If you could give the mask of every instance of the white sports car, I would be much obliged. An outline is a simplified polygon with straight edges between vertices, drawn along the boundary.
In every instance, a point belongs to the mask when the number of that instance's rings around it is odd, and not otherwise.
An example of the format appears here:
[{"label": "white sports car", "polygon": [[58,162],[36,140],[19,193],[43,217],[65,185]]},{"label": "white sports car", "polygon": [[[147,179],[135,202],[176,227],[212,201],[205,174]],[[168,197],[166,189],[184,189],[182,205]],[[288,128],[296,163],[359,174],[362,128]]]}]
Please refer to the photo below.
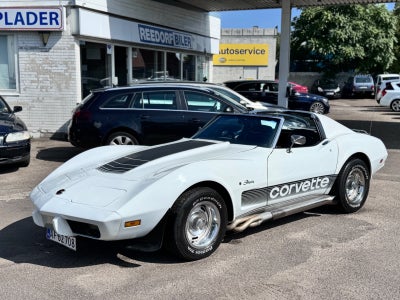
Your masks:
[{"label": "white sports car", "polygon": [[47,228],[47,238],[73,249],[77,248],[77,237],[110,241],[125,240],[130,246],[145,250],[159,249],[162,245],[185,260],[194,260],[207,257],[217,249],[227,230],[240,231],[256,226],[267,220],[279,218],[326,204],[335,204],[345,213],[355,212],[363,206],[368,194],[371,176],[383,166],[387,157],[386,148],[380,140],[365,133],[356,132],[323,115],[294,111],[276,111],[263,114],[252,114],[238,115],[228,114],[218,115],[192,138],[155,146],[105,146],[86,151],[63,164],[35,187],[30,196],[34,204],[33,219],[38,226]]}]

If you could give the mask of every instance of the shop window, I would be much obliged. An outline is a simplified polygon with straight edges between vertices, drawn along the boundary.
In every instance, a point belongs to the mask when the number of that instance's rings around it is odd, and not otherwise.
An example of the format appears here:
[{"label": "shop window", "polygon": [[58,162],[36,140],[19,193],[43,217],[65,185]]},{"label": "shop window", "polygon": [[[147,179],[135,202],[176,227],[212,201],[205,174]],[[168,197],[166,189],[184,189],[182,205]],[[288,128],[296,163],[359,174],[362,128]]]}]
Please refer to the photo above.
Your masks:
[{"label": "shop window", "polygon": [[168,76],[168,74],[164,74],[164,56],[162,52],[153,50],[134,48],[132,52],[132,71],[133,81],[150,80],[159,80],[163,78],[163,76]]},{"label": "shop window", "polygon": [[195,81],[196,79],[196,66],[195,61],[196,63],[196,58],[194,55],[182,54],[183,74],[183,79],[189,81]]},{"label": "shop window", "polygon": [[82,98],[86,97],[92,89],[111,86],[111,57],[107,54],[107,50],[106,45],[88,42],[81,42],[80,48],[81,58],[81,72],[82,94]]},{"label": "shop window", "polygon": [[132,82],[138,81],[149,80],[157,81],[172,80],[197,81],[207,81],[208,65],[205,57],[190,55],[185,53],[161,51],[137,48],[132,48]]},{"label": "shop window", "polygon": [[208,81],[208,64],[206,56],[196,56],[196,81],[204,81],[204,82]]},{"label": "shop window", "polygon": [[16,90],[16,56],[14,39],[13,35],[0,35],[0,90]]}]

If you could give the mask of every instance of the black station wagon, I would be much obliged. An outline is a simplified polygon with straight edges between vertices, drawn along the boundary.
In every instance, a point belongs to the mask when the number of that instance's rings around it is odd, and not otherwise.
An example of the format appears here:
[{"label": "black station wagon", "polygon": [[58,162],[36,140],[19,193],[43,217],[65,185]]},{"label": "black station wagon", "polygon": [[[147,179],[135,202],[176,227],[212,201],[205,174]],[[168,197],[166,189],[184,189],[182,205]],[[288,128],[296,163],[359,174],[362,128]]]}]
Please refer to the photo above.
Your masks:
[{"label": "black station wagon", "polygon": [[185,137],[191,137],[217,113],[244,113],[248,110],[243,106],[232,100],[217,93],[210,88],[182,85],[149,84],[120,88],[99,89],[91,92],[75,109],[69,126],[68,138],[71,143],[75,146],[87,148],[103,145],[131,145],[136,144],[151,145],[173,141]]}]

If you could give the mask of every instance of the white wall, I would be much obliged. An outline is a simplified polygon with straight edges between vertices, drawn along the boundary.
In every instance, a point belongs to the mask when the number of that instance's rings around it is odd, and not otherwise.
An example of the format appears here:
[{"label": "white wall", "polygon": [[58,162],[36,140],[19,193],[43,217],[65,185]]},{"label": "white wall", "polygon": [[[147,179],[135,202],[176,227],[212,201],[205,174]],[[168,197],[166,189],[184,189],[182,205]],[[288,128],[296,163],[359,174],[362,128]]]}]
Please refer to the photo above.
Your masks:
[{"label": "white wall", "polygon": [[71,117],[71,112],[80,98],[80,67],[79,44],[69,32],[69,22],[67,18],[65,31],[51,32],[48,43],[45,47],[39,34],[35,31],[26,31],[12,32],[16,40],[18,76],[19,89],[14,93],[2,95],[11,106],[20,105],[24,108],[18,114],[24,121],[34,137],[50,135],[56,132],[66,132],[66,127]]},{"label": "white wall", "polygon": [[169,5],[163,4],[157,1],[141,0],[77,0],[74,1],[76,5],[114,14],[126,17],[130,19],[134,19],[156,24],[161,26],[165,26],[193,33],[202,34],[217,38],[219,37],[219,27],[216,31],[212,29],[216,26],[215,21],[216,17],[210,17],[208,13],[204,12],[197,12]]}]

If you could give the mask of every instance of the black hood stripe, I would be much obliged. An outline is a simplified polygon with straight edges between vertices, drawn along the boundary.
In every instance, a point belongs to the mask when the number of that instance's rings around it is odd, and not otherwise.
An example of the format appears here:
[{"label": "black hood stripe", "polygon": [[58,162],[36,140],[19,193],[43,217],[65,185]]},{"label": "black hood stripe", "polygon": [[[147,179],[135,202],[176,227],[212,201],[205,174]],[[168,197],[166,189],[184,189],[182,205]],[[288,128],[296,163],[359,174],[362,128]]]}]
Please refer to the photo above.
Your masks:
[{"label": "black hood stripe", "polygon": [[150,161],[163,157],[185,151],[214,144],[215,143],[196,140],[189,140],[187,141],[160,146],[154,147],[122,157],[101,166],[97,168],[99,171],[113,173],[123,173],[131,170]]}]

